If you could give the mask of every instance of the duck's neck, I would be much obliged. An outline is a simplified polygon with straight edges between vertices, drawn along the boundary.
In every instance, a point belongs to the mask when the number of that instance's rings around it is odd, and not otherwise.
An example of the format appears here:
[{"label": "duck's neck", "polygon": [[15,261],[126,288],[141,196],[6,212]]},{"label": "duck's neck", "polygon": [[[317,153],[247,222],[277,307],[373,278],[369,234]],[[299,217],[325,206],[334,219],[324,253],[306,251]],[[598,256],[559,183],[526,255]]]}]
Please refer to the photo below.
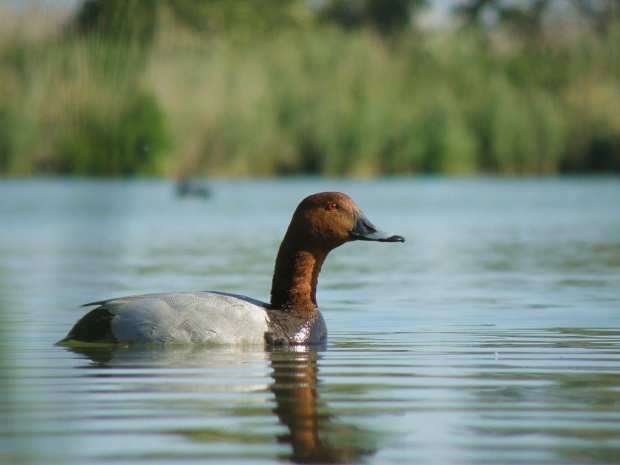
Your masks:
[{"label": "duck's neck", "polygon": [[318,277],[327,254],[326,251],[316,250],[310,247],[292,247],[286,236],[280,247],[276,260],[271,293],[271,305],[272,309],[289,311],[301,315],[317,312],[316,292]]}]

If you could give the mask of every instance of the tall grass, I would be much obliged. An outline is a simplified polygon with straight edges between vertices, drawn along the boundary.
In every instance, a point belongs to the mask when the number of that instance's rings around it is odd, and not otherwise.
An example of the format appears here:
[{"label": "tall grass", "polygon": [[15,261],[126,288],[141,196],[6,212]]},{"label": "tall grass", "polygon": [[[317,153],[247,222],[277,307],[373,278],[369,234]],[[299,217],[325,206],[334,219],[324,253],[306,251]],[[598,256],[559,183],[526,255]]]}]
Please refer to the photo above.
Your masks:
[{"label": "tall grass", "polygon": [[31,40],[20,31],[11,37],[2,37],[0,43],[0,172],[12,175],[58,174],[99,175],[125,175],[139,173],[155,173],[153,162],[169,145],[167,130],[157,97],[143,85],[144,62],[141,48],[90,38],[64,37],[51,40]]},{"label": "tall grass", "polygon": [[483,172],[511,174],[552,173],[568,170],[620,170],[620,71],[611,63],[619,42],[616,36],[602,39],[584,34],[576,45],[533,44],[504,52],[492,48],[475,32],[430,35],[391,47],[368,31],[348,33],[333,29],[288,32],[251,45],[217,41],[188,50],[175,48],[165,40],[152,59],[148,77],[168,114],[178,115],[171,120],[172,132],[179,136],[178,156],[170,166],[188,172],[246,175],[282,173],[316,173],[362,175],[419,173],[466,174]]},{"label": "tall grass", "polygon": [[586,32],[528,42],[492,39],[473,31],[442,31],[389,42],[365,29],[347,32],[324,25],[274,32],[255,41],[222,35],[202,40],[169,27],[163,29],[145,58],[139,55],[143,50],[96,37],[88,39],[60,35],[43,43],[14,35],[0,39],[0,173],[16,175],[39,173],[258,176],[303,173],[364,176],[391,174],[432,173],[462,175],[478,173],[527,174],[551,174],[566,171],[620,171],[620,28],[614,27],[603,38]]}]

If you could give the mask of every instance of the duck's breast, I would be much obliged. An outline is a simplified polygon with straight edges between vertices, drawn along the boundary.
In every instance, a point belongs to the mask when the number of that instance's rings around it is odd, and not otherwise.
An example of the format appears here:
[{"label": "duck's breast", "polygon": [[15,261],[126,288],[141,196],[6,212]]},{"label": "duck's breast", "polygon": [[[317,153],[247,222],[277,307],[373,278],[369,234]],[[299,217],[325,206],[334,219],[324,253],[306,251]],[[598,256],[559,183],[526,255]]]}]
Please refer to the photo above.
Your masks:
[{"label": "duck's breast", "polygon": [[112,333],[118,342],[141,343],[159,343],[174,342],[178,343],[251,344],[264,344],[264,334],[268,331],[266,309],[263,303],[246,297],[213,292],[184,292],[180,293],[152,294],[108,301],[101,305],[114,315],[111,326]]}]

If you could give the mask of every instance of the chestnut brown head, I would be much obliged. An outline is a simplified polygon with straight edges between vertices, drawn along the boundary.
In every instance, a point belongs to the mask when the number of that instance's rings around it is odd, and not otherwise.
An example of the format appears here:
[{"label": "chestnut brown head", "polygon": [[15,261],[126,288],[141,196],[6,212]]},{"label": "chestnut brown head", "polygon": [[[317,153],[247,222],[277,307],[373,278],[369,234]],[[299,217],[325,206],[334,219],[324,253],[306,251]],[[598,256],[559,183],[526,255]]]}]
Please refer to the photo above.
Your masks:
[{"label": "chestnut brown head", "polygon": [[365,216],[351,198],[344,194],[336,192],[324,192],[309,196],[300,203],[293,216],[287,236],[292,233],[299,242],[324,247],[330,250],[350,241],[360,240],[384,242],[404,242],[405,239],[401,236],[389,234],[376,228]]}]

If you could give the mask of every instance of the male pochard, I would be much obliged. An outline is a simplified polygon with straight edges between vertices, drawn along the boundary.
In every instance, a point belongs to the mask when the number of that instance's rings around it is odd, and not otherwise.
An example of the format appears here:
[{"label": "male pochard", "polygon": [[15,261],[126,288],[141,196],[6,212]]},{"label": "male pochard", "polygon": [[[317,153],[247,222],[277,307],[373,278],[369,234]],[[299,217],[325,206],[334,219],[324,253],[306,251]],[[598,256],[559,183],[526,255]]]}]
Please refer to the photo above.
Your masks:
[{"label": "male pochard", "polygon": [[405,242],[403,237],[386,233],[375,228],[350,198],[342,193],[326,192],[312,195],[304,199],[297,207],[277,254],[271,292],[271,302],[267,304],[244,296],[217,292],[187,292],[148,294],[94,302],[83,306],[98,306],[77,322],[61,343],[169,343],[234,344],[263,344],[276,345],[321,343],[327,339],[326,325],[316,303],[316,290],[319,274],[324,261],[330,251],[347,242],[358,240],[385,242]]}]

